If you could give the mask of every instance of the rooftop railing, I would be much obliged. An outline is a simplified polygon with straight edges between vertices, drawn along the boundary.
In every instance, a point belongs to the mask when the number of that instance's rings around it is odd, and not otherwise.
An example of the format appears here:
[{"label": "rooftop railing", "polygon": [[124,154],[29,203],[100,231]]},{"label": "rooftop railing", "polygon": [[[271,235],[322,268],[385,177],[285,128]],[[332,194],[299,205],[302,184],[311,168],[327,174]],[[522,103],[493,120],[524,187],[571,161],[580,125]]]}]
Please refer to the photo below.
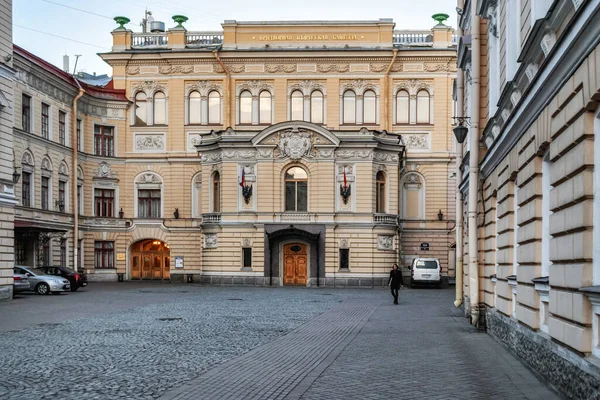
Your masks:
[{"label": "rooftop railing", "polygon": [[190,32],[186,34],[186,47],[199,47],[215,45],[219,45],[223,43],[223,32]]},{"label": "rooftop railing", "polygon": [[431,30],[423,30],[419,31],[409,30],[396,30],[393,34],[393,43],[396,45],[431,45],[433,42],[433,35]]},{"label": "rooftop railing", "polygon": [[168,40],[167,33],[133,33],[132,36],[131,48],[166,48],[168,45]]}]

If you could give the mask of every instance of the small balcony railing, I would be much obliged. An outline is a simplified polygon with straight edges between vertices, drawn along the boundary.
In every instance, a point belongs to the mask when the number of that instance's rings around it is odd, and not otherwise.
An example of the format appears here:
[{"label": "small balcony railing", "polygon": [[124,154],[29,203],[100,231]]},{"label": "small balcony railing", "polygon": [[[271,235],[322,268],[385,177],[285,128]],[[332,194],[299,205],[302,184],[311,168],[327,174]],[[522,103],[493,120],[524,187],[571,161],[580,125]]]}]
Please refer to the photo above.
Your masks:
[{"label": "small balcony railing", "polygon": [[276,222],[293,222],[297,223],[308,222],[315,222],[315,215],[310,213],[296,212],[290,212],[288,213],[278,213],[276,216]]},{"label": "small balcony railing", "polygon": [[398,218],[396,215],[384,214],[374,214],[373,217],[373,223],[375,224],[396,225],[398,224]]},{"label": "small balcony railing", "polygon": [[206,214],[202,214],[202,223],[205,224],[216,224],[221,223],[222,217],[221,213],[204,213]]},{"label": "small balcony railing", "polygon": [[186,34],[186,47],[200,47],[214,45],[218,45],[223,43],[223,32],[191,32]]},{"label": "small balcony railing", "polygon": [[166,33],[133,33],[132,38],[132,48],[166,48],[168,45],[168,37]]},{"label": "small balcony railing", "polygon": [[433,42],[433,36],[431,31],[427,30],[421,31],[394,31],[393,36],[393,44],[398,45],[431,45]]}]

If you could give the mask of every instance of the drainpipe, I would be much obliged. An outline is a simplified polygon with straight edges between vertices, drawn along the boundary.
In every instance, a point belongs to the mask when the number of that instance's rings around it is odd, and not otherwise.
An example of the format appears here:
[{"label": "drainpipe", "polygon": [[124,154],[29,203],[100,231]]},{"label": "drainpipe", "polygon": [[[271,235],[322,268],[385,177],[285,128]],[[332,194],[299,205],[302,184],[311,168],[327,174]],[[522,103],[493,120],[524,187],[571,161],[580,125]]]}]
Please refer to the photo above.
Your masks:
[{"label": "drainpipe", "polygon": [[79,207],[77,195],[78,189],[78,178],[77,174],[78,168],[78,154],[77,131],[77,101],[84,95],[85,91],[81,86],[76,78],[73,78],[79,88],[79,92],[73,101],[72,112],[71,134],[72,142],[72,155],[73,159],[71,176],[72,186],[72,193],[71,197],[73,206],[73,242],[73,262],[74,270],[78,272],[78,253],[79,229],[78,225]]},{"label": "drainpipe", "polygon": [[[455,272],[455,284],[456,298],[454,304],[457,308],[461,306],[463,302],[463,204],[462,193],[460,190],[460,185],[462,181],[462,172],[461,168],[463,156],[463,146],[456,141],[456,201],[455,205],[456,223],[456,233]],[[456,84],[457,90],[457,113],[456,117],[464,117],[464,72],[459,68],[457,74]],[[464,0],[458,0],[458,9],[464,9]],[[457,36],[462,38],[463,32],[459,22]]]},{"label": "drainpipe", "polygon": [[479,326],[479,286],[478,253],[477,199],[479,179],[478,172],[479,153],[480,83],[480,19],[476,12],[476,5],[471,5],[472,67],[472,79],[471,86],[472,100],[471,121],[471,128],[469,144],[469,150],[470,154],[469,163],[469,184],[468,203],[469,279],[471,325]]},{"label": "drainpipe", "polygon": [[227,115],[226,126],[228,127],[232,127],[235,125],[232,121],[232,117],[234,108],[232,107],[232,103],[234,100],[232,96],[231,79],[231,75],[229,71],[224,64],[218,54],[218,50],[216,49],[212,51],[217,61],[223,69],[227,77],[225,84],[225,91],[228,97]]},{"label": "drainpipe", "polygon": [[384,99],[384,125],[383,129],[389,132],[391,125],[389,115],[389,99],[391,95],[390,93],[389,74],[391,70],[396,59],[398,53],[398,49],[394,48],[393,51],[393,57],[385,73],[384,78],[384,87],[386,92],[383,97]]}]

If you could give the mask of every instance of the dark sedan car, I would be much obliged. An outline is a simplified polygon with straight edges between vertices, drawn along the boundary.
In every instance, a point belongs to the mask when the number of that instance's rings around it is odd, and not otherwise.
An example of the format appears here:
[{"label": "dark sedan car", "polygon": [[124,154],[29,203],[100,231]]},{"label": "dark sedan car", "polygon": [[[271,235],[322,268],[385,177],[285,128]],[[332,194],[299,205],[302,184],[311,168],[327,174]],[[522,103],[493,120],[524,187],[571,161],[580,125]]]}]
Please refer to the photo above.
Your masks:
[{"label": "dark sedan car", "polygon": [[59,276],[69,280],[72,292],[77,291],[81,287],[87,287],[87,275],[83,273],[77,272],[72,269],[67,267],[55,266],[40,267],[40,269],[49,275]]}]

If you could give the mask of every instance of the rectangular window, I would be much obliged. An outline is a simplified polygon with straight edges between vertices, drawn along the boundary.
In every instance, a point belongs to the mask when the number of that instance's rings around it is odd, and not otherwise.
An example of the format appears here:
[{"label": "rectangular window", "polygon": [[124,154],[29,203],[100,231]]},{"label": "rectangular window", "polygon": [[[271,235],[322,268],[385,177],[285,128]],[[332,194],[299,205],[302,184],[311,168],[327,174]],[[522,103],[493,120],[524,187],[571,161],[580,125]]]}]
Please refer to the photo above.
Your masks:
[{"label": "rectangular window", "polygon": [[252,267],[252,248],[243,248],[243,268],[246,268],[251,269]]},{"label": "rectangular window", "polygon": [[50,179],[47,177],[42,177],[41,180],[41,205],[42,209],[46,210],[48,209],[49,201],[49,187]]},{"label": "rectangular window", "polygon": [[16,239],[14,242],[15,264],[20,265],[25,265],[26,261],[27,261],[25,244],[23,239],[19,240],[20,239]]},{"label": "rectangular window", "polygon": [[31,97],[27,95],[23,94],[22,95],[22,127],[23,131],[30,132],[31,132]]},{"label": "rectangular window", "polygon": [[59,190],[58,207],[60,212],[64,212],[65,210],[66,203],[65,202],[66,198],[65,194],[66,190],[66,182],[64,181],[59,181]]},{"label": "rectangular window", "polygon": [[95,155],[111,157],[115,156],[114,155],[114,127],[96,125],[94,128],[94,141]]},{"label": "rectangular window", "polygon": [[50,106],[46,104],[42,103],[41,108],[41,134],[43,138],[48,139],[49,137],[49,110]]},{"label": "rectangular window", "polygon": [[349,269],[349,249],[340,249],[339,252],[339,261],[340,259],[339,269]]},{"label": "rectangular window", "polygon": [[77,119],[76,133],[77,135],[77,145],[78,151],[82,151],[81,138],[82,121],[81,119]]},{"label": "rectangular window", "polygon": [[82,201],[83,189],[82,185],[78,185],[77,192],[77,197],[78,211],[79,215],[83,215],[83,206]]},{"label": "rectangular window", "polygon": [[25,207],[30,207],[31,205],[31,173],[27,172],[23,172],[22,175],[22,205]]},{"label": "rectangular window", "polygon": [[45,266],[49,266],[51,261],[50,240],[51,239],[48,239],[43,242],[42,249],[42,265]]},{"label": "rectangular window", "polygon": [[155,189],[151,190],[138,190],[138,218],[161,218],[160,212],[161,194],[161,189]]},{"label": "rectangular window", "polygon": [[95,241],[94,245],[95,261],[94,265],[96,269],[114,269],[114,242],[110,241]]},{"label": "rectangular window", "polygon": [[63,145],[65,145],[66,141],[66,113],[62,111],[59,111],[59,143]]},{"label": "rectangular window", "polygon": [[60,243],[60,266],[62,266],[66,267],[67,265],[67,248],[66,243],[68,242],[64,239],[62,239]]},{"label": "rectangular window", "polygon": [[95,201],[94,199],[95,207],[95,217],[113,217],[114,213],[114,199],[115,191],[111,189],[95,189],[94,193]]}]

